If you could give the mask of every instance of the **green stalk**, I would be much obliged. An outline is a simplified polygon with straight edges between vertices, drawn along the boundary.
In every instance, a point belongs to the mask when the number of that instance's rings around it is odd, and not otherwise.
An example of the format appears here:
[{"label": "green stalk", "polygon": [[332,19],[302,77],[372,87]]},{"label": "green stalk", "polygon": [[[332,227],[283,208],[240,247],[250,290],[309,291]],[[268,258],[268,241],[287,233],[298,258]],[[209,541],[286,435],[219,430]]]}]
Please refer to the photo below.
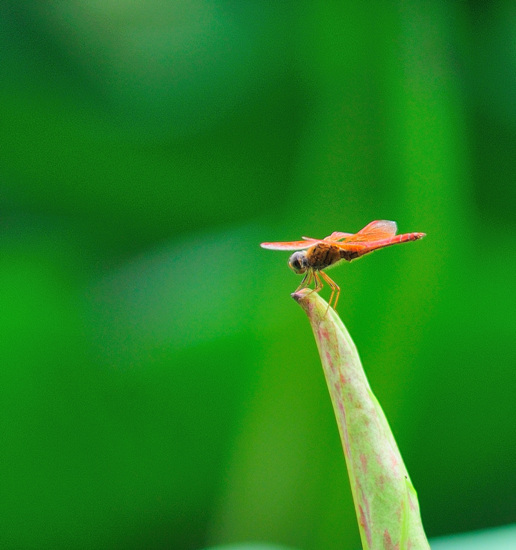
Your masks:
[{"label": "green stalk", "polygon": [[430,549],[422,524],[416,492],[412,484],[385,416],[369,385],[355,346],[340,318],[316,292],[305,289],[291,295],[303,308],[307,314],[314,333],[337,422],[344,451],[361,538],[364,550],[417,550]]}]

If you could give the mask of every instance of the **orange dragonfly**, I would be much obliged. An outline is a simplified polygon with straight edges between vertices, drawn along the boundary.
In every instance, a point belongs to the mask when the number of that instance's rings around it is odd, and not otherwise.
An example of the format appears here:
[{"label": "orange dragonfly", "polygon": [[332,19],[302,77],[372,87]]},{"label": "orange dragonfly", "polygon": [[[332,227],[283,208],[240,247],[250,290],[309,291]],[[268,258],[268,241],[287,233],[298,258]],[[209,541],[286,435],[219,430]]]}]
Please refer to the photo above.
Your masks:
[{"label": "orange dragonfly", "polygon": [[340,292],[340,288],[323,270],[344,260],[350,262],[375,250],[396,244],[422,239],[427,234],[416,232],[396,235],[397,225],[394,221],[378,220],[370,223],[356,234],[340,232],[335,232],[323,239],[316,239],[303,236],[301,241],[283,242],[269,242],[261,243],[261,247],[273,250],[297,250],[289,259],[289,266],[296,274],[305,274],[296,292],[307,287],[315,280],[315,286],[313,291],[319,292],[323,286],[322,278],[331,287],[332,291],[329,302],[330,306],[335,295],[334,309],[336,309]]}]

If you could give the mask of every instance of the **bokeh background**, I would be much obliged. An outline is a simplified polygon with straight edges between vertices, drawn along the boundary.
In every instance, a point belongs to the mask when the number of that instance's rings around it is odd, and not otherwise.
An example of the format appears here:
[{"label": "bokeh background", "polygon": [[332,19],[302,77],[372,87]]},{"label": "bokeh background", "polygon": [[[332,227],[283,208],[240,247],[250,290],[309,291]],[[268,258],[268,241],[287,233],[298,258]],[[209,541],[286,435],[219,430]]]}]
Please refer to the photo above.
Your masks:
[{"label": "bokeh background", "polygon": [[200,549],[219,544],[258,541],[305,550],[357,549],[360,544],[343,455],[308,319],[289,296],[300,280],[286,266],[288,254],[259,249],[260,241],[322,237],[336,230],[355,232],[374,219],[396,219],[401,232],[425,231],[427,239],[382,251],[331,272],[342,288],[338,311],[355,339],[371,384],[388,417],[418,493],[426,532],[430,537],[516,523],[515,221],[516,167],[516,11],[514,2],[443,1],[343,2],[192,0],[168,3],[157,0],[48,1],[4,0],[0,5],[0,378],[0,548]]}]

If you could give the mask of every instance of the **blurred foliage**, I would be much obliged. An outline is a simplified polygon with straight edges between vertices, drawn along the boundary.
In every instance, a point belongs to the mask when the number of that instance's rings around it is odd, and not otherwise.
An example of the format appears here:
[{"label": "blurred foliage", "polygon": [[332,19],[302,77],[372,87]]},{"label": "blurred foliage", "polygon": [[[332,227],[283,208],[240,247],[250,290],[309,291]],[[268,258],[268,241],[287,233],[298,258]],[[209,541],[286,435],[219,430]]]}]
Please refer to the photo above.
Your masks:
[{"label": "blurred foliage", "polygon": [[236,542],[261,541],[309,550],[359,547],[359,539],[341,447],[310,328],[289,295],[298,284],[282,253],[260,250],[258,242],[357,230],[373,219],[396,219],[401,232],[424,231],[429,236],[422,242],[383,251],[331,274],[343,288],[338,308],[356,343],[372,386],[389,419],[418,494],[426,533],[432,536],[516,522],[514,321],[516,130],[516,11],[512,1],[476,2],[236,2],[232,0],[40,2],[6,0],[0,4],[0,230],[1,375],[0,546],[4,548],[198,548]]}]

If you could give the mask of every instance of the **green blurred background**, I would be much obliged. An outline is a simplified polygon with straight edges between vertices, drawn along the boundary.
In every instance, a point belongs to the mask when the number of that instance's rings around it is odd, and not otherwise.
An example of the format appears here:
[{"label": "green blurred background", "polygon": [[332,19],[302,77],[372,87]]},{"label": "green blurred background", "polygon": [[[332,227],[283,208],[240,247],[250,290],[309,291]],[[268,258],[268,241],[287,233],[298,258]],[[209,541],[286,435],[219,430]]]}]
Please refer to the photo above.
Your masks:
[{"label": "green blurred background", "polygon": [[289,254],[259,249],[260,241],[322,237],[336,230],[355,232],[374,219],[396,219],[400,232],[425,231],[425,240],[386,250],[331,272],[342,288],[338,311],[355,339],[371,384],[388,417],[418,493],[427,535],[435,536],[516,522],[515,224],[516,174],[516,12],[512,1],[278,2],[120,0],[4,1],[0,4],[0,271],[1,343],[0,548],[200,549],[213,544],[260,540],[306,550],[354,549],[361,546],[343,456],[327,390],[307,319],[289,295],[300,281],[285,265]]}]

